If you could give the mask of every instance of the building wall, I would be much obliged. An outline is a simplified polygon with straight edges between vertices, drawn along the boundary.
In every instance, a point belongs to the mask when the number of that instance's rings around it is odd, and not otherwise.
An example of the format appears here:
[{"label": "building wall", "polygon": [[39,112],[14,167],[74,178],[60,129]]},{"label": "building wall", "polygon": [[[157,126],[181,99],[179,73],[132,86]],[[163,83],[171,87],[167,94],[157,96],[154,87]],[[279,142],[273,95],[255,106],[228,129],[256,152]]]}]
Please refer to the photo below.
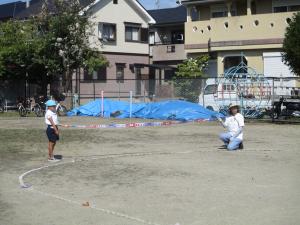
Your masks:
[{"label": "building wall", "polygon": [[[169,61],[176,60],[182,60],[186,59],[186,56],[184,48],[184,44],[170,44],[168,45],[159,45],[153,46],[153,61],[166,61],[171,60]],[[175,50],[175,52],[168,52],[168,48],[172,48],[172,46]]]},{"label": "building wall", "polygon": [[[87,81],[84,80],[84,74],[81,70],[80,79],[80,94],[82,98],[80,103],[82,104],[93,99],[94,89],[96,93],[96,98],[100,98],[101,91],[104,91],[105,97],[110,98],[117,98],[120,96],[123,100],[123,98],[127,99],[131,90],[135,96],[136,84],[136,80],[132,80],[137,78],[134,70],[131,70],[130,65],[134,63],[141,64],[148,64],[149,60],[149,55],[140,55],[128,54],[124,55],[122,54],[118,54],[104,53],[104,56],[109,60],[110,64],[107,69],[107,79],[105,82],[96,80],[91,82],[91,80]],[[124,74],[124,82],[120,83],[116,80],[116,63],[125,63]],[[148,82],[141,81],[142,85],[141,90],[142,88],[140,96],[148,93]],[[148,79],[149,70],[148,66],[141,69],[142,79]]]},{"label": "building wall", "polygon": [[[185,25],[185,40],[186,50],[192,52],[196,50],[208,51],[208,42],[211,41],[211,50],[227,50],[234,49],[232,50],[247,49],[255,49],[278,48],[282,47],[283,40],[288,18],[292,18],[293,14],[291,11],[286,13],[266,14],[253,15],[217,18],[205,21],[201,21],[187,22]],[[255,21],[257,21],[258,25],[255,25]],[[228,27],[224,24],[227,23]]]},{"label": "building wall", "polygon": [[254,68],[258,73],[263,74],[264,70],[263,66],[263,50],[250,50],[248,51],[244,51],[241,53],[240,51],[227,51],[219,52],[218,55],[217,63],[218,69],[217,68],[218,74],[224,74],[224,65],[223,61],[226,56],[240,56],[242,53],[246,59],[247,59],[248,65],[250,67]]},{"label": "building wall", "polygon": [[[124,22],[136,23],[140,23],[143,28],[148,28],[148,22],[147,18],[138,11],[130,0],[119,0],[117,4],[113,4],[113,1],[109,0],[103,0],[91,8],[92,15],[90,19],[94,24],[92,34],[93,34],[90,38],[90,42],[92,43],[92,47],[98,48],[100,50],[106,52],[122,52],[131,53],[148,54],[149,50],[148,43],[125,42],[125,26]],[[117,28],[116,43],[101,43],[98,37],[98,23],[100,22],[115,23]]]}]

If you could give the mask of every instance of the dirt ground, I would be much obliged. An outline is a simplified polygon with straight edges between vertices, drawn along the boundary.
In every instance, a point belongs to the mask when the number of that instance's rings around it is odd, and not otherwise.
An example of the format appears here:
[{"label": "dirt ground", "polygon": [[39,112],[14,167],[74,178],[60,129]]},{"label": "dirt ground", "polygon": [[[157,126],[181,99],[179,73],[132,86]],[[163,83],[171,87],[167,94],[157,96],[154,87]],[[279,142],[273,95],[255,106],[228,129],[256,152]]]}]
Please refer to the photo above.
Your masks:
[{"label": "dirt ground", "polygon": [[[33,186],[29,188],[21,188],[18,179],[20,175],[27,171],[48,165],[46,148],[47,142],[42,118],[15,118],[0,118],[0,225],[141,225],[145,224],[170,225],[292,225],[300,224],[300,126],[294,125],[254,124],[246,124],[245,137],[245,147],[244,151],[228,152],[218,148],[221,144],[216,135],[223,130],[216,122],[165,127],[92,130],[61,128],[61,139],[57,145],[56,153],[63,156],[62,162],[30,173],[24,177],[24,182]],[[78,124],[98,124],[112,122],[96,118],[80,118],[61,118],[61,123]],[[87,201],[90,206],[83,206]],[[115,120],[114,122],[129,122]]]}]

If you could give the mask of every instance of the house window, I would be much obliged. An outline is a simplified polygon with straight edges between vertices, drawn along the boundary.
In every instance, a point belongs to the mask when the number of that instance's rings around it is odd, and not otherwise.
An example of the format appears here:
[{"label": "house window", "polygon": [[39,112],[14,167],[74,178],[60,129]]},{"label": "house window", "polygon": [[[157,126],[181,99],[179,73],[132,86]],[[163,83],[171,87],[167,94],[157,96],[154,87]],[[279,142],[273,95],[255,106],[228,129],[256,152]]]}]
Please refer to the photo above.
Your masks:
[{"label": "house window", "polygon": [[172,44],[183,44],[184,42],[184,31],[173,31],[172,34]]},{"label": "house window", "polygon": [[142,29],[141,24],[135,23],[129,23],[125,22],[125,41],[130,42],[139,42],[148,43],[149,31],[147,28],[143,28]]},{"label": "house window", "polygon": [[149,35],[149,43],[150,45],[154,45],[155,41],[155,33],[154,32],[150,32]]},{"label": "house window", "polygon": [[[248,64],[247,59],[243,56],[244,57],[238,56],[226,56],[224,59],[223,64],[224,62],[224,72],[227,73],[232,67],[236,67],[240,65],[242,62],[246,65]],[[234,72],[238,73],[248,73],[246,72],[244,67],[240,67],[242,68],[237,71]]]},{"label": "house window", "polygon": [[131,41],[136,41],[136,42],[140,41],[140,29],[141,29],[140,25],[125,25],[125,40],[130,42]]},{"label": "house window", "polygon": [[113,0],[113,4],[118,4],[118,0]]},{"label": "house window", "polygon": [[126,66],[126,64],[124,63],[116,63],[116,79],[118,83],[124,83],[124,70]]},{"label": "house window", "polygon": [[300,5],[292,5],[288,6],[277,6],[273,8],[274,13],[287,12],[296,11],[300,11]]},{"label": "house window", "polygon": [[84,80],[87,81],[95,80],[101,82],[106,82],[107,78],[107,67],[103,66],[105,67],[101,67],[96,71],[91,72],[93,73],[89,73],[87,69],[84,70]]},{"label": "house window", "polygon": [[288,7],[286,6],[281,6],[279,7],[274,7],[274,13],[287,12],[288,11]]},{"label": "house window", "polygon": [[175,45],[168,45],[167,48],[167,53],[171,53],[175,52]]},{"label": "house window", "polygon": [[[217,4],[219,5],[215,5],[211,6],[211,16],[212,18],[227,17],[228,15],[228,10],[227,5],[221,4]],[[231,16],[236,16],[236,7],[234,3],[231,7]]]},{"label": "house window", "polygon": [[142,81],[141,68],[135,68],[136,81],[136,85],[134,86],[136,86],[135,93],[137,95],[141,95],[142,89]]},{"label": "house window", "polygon": [[99,37],[101,40],[109,42],[116,41],[116,24],[106,23],[99,23],[98,27],[99,33]]},{"label": "house window", "polygon": [[193,21],[198,21],[200,18],[200,14],[196,7],[192,7],[190,13],[192,22]]}]

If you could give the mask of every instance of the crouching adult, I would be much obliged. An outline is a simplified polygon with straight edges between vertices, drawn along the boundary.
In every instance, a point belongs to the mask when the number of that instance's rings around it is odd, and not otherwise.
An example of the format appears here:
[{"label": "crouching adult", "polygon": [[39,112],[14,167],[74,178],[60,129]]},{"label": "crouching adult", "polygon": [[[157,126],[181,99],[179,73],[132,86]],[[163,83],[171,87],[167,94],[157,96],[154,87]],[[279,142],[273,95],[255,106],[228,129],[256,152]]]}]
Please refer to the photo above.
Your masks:
[{"label": "crouching adult", "polygon": [[242,114],[240,114],[240,109],[239,105],[235,104],[230,104],[229,107],[229,117],[226,117],[225,121],[224,121],[220,118],[218,118],[223,127],[227,129],[228,131],[219,135],[219,138],[223,141],[224,145],[223,147],[229,149],[227,150],[233,151],[231,150],[243,149],[243,134],[244,122],[244,118]]}]

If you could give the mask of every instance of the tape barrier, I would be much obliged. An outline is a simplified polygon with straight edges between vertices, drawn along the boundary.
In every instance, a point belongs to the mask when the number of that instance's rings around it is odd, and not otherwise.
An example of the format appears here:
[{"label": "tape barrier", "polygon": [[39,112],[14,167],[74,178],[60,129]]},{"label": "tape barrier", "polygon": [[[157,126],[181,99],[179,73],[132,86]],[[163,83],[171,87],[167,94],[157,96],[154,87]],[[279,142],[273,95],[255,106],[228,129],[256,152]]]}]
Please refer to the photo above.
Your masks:
[{"label": "tape barrier", "polygon": [[172,121],[152,122],[143,122],[116,124],[108,124],[88,125],[80,125],[60,124],[59,126],[67,128],[71,128],[88,129],[97,129],[116,128],[130,128],[149,127],[159,127],[176,125],[181,124],[194,123],[198,123],[208,121],[213,121],[210,119],[198,119],[200,120],[186,121]]}]

